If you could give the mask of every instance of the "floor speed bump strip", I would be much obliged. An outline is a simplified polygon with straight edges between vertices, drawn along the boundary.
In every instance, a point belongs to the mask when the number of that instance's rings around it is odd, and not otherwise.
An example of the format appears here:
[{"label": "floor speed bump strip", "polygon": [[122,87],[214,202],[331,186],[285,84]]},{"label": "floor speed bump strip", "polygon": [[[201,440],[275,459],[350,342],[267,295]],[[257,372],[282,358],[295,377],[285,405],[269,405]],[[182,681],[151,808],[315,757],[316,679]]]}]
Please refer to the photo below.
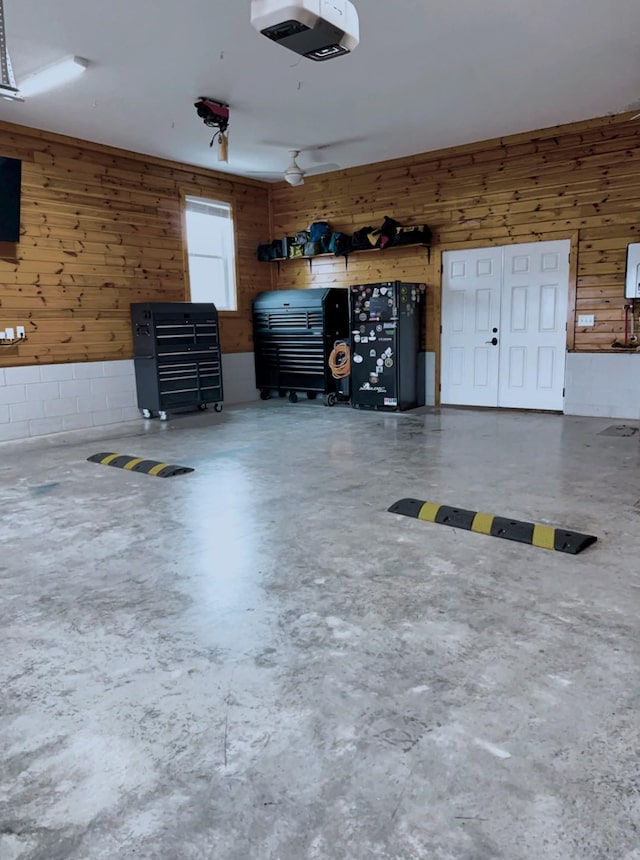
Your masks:
[{"label": "floor speed bump strip", "polygon": [[194,471],[192,468],[178,465],[174,465],[121,454],[104,452],[93,455],[87,459],[91,462],[123,469],[129,471],[147,474],[159,477],[166,478],[189,473]]},{"label": "floor speed bump strip", "polygon": [[430,522],[473,531],[477,533],[529,544],[541,548],[576,555],[597,541],[597,537],[551,526],[530,523],[492,515],[410,498],[400,499],[387,510],[394,513]]}]

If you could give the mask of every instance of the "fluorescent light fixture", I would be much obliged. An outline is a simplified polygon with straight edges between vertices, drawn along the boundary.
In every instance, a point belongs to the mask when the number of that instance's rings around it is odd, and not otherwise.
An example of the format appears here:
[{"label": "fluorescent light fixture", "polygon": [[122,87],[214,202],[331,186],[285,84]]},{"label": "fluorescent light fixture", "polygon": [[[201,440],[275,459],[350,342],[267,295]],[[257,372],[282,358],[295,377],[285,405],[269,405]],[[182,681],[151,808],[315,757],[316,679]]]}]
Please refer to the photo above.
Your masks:
[{"label": "fluorescent light fixture", "polygon": [[18,86],[20,96],[28,98],[37,95],[68,83],[80,76],[86,69],[89,64],[88,60],[77,56],[68,56],[26,77]]},{"label": "fluorescent light fixture", "polygon": [[23,101],[18,89],[4,84],[0,84],[0,97],[5,100],[12,101]]},{"label": "fluorescent light fixture", "polygon": [[6,31],[4,19],[4,15],[3,0],[0,0],[0,97],[7,100],[22,100],[18,91],[6,42]]}]

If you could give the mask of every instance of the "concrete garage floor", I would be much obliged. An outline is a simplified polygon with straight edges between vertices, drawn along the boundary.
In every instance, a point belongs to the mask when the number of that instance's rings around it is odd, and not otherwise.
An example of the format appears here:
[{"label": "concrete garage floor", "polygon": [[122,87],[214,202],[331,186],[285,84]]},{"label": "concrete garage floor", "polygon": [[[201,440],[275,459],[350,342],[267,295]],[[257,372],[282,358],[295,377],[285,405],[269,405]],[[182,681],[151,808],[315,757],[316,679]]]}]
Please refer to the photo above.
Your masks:
[{"label": "concrete garage floor", "polygon": [[[79,436],[1,446],[0,675],[1,686],[0,857],[4,860],[410,860],[588,860],[640,858],[640,446],[637,439],[596,435],[616,421],[462,410],[385,415],[278,400],[254,406],[117,428],[98,442]],[[385,508],[405,495],[564,526],[600,535],[596,545],[577,558],[389,514]],[[195,473],[165,480],[84,462],[97,451],[113,451],[191,465]]]}]

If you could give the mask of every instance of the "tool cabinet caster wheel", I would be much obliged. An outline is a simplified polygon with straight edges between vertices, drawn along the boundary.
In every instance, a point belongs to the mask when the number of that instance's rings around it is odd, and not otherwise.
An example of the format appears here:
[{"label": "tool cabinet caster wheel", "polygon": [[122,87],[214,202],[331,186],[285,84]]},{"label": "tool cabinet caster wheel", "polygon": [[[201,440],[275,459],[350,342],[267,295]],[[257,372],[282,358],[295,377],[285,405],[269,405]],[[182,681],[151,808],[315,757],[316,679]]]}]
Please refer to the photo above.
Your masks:
[{"label": "tool cabinet caster wheel", "polygon": [[315,400],[317,397],[317,392],[313,391],[309,391],[308,393],[307,391],[307,398],[310,400]]},{"label": "tool cabinet caster wheel", "polygon": [[330,393],[325,396],[324,401],[325,405],[329,407],[333,407],[336,403],[337,399],[335,394],[331,393]]},{"label": "tool cabinet caster wheel", "polygon": [[289,395],[289,401],[292,403],[297,403],[298,401],[298,396],[296,392],[292,391]]},{"label": "tool cabinet caster wheel", "polygon": [[168,419],[168,415],[166,411],[160,411],[159,413],[159,417],[161,421],[167,421]]},{"label": "tool cabinet caster wheel", "polygon": [[205,403],[199,403],[198,406],[198,410],[202,411],[206,411],[208,407],[209,406]]},{"label": "tool cabinet caster wheel", "polygon": [[145,419],[151,419],[153,416],[153,412],[152,414],[151,410],[144,408],[146,409],[142,409],[142,414]]},{"label": "tool cabinet caster wheel", "polygon": [[262,400],[266,400],[270,399],[271,395],[269,390],[263,389],[260,392],[260,399]]},{"label": "tool cabinet caster wheel", "polygon": [[223,408],[223,404],[218,402],[214,404],[214,408],[217,413],[218,413],[222,412]]}]

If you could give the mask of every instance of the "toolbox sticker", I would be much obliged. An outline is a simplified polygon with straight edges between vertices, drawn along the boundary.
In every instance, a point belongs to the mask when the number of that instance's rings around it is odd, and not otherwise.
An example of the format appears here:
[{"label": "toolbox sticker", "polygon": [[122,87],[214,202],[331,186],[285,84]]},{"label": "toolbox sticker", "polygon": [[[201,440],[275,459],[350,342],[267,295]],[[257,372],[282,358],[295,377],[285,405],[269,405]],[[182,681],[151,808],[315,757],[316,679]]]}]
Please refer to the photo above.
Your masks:
[{"label": "toolbox sticker", "polygon": [[397,406],[397,398],[385,397],[382,403],[386,406]]},{"label": "toolbox sticker", "polygon": [[353,359],[354,363],[358,364],[363,362],[363,356],[358,354],[354,354]]}]

